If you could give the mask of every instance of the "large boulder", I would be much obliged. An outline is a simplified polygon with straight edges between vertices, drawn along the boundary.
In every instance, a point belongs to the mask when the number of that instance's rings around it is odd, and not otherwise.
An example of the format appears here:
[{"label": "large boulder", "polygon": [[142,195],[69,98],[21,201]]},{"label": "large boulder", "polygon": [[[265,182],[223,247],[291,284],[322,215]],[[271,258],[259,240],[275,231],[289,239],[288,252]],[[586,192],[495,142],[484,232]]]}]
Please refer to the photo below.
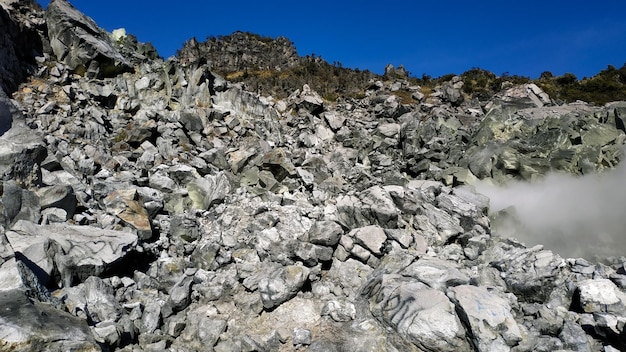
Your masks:
[{"label": "large boulder", "polygon": [[15,252],[19,252],[25,262],[44,284],[51,280],[55,274],[59,275],[61,280],[58,284],[70,287],[75,280],[83,280],[92,275],[98,275],[109,269],[124,258],[137,243],[137,236],[126,232],[107,230],[84,226],[74,226],[65,224],[39,225],[26,221],[18,220],[6,234],[8,240]]},{"label": "large boulder", "polygon": [[49,305],[31,301],[20,291],[15,290],[1,293],[0,298],[0,346],[0,350],[5,351],[91,351],[102,351],[91,334],[85,320],[74,317],[67,313],[55,309]]},{"label": "large boulder", "polygon": [[486,288],[468,285],[460,285],[450,289],[449,295],[454,303],[456,304],[458,313],[465,325],[471,330],[472,342],[477,351],[508,351],[512,347],[518,344],[522,339],[522,335],[512,313],[512,309],[507,300],[492,292],[489,292]]},{"label": "large boulder", "polygon": [[429,351],[471,351],[470,346],[466,338],[465,329],[455,312],[455,306],[443,292],[433,289],[422,283],[399,275],[390,274],[373,277],[365,286],[362,293],[369,301],[369,308],[373,315],[386,325],[391,327],[421,349]]},{"label": "large boulder", "polygon": [[45,16],[52,49],[58,60],[69,66],[70,69],[82,74],[88,71],[96,77],[110,77],[119,73],[132,70],[132,64],[114,48],[109,35],[90,18],[80,12],[65,0],[53,0],[48,5]]}]

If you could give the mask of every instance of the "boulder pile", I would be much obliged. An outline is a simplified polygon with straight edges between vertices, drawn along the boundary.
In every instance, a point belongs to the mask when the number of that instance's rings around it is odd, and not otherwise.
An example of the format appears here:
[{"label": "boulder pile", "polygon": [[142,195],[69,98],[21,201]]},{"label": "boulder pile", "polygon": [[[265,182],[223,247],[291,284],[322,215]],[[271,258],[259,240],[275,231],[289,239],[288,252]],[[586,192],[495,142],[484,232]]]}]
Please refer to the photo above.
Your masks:
[{"label": "boulder pile", "polygon": [[[492,230],[488,199],[467,186],[480,179],[501,183],[511,179],[534,180],[553,170],[582,174],[613,167],[621,160],[625,134],[626,103],[596,107],[582,103],[556,106],[536,85],[513,86],[485,102],[463,99],[459,76],[427,95],[406,80],[373,81],[363,98],[327,102],[307,85],[282,101],[259,95],[222,78],[203,60],[181,63],[176,57],[164,60],[133,53],[125,40],[116,40],[64,0],[52,0],[46,12],[24,0],[0,4],[0,55],[6,55],[2,40],[16,40],[3,28],[25,28],[24,9],[47,30],[35,31],[45,45],[32,47],[34,69],[0,99],[0,121],[11,122],[0,138],[0,350],[21,351],[499,351],[616,351],[626,349],[626,257],[595,264],[580,258],[564,258],[540,246],[529,248]],[[0,82],[16,79],[14,61],[2,61]],[[407,105],[401,98],[408,93],[415,102]]]}]

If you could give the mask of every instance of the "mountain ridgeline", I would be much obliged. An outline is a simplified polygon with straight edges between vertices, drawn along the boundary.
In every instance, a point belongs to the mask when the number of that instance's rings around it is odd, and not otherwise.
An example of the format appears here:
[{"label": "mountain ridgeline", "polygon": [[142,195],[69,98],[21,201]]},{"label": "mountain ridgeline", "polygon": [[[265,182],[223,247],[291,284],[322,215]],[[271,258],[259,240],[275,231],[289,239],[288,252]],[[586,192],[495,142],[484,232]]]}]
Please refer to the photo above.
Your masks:
[{"label": "mountain ridgeline", "polygon": [[[368,71],[344,67],[340,62],[329,63],[314,54],[299,56],[293,42],[284,37],[273,38],[247,32],[238,31],[229,35],[208,37],[203,43],[194,38],[186,42],[177,54],[182,63],[199,62],[209,62],[213,70],[231,81],[244,82],[248,88],[264,95],[271,95],[278,98],[284,98],[304,84],[308,84],[326,99],[333,101],[340,97],[362,97],[371,80],[402,78],[427,90],[433,90],[436,86],[448,81],[458,73],[434,77],[424,74],[420,77],[412,76],[401,68],[386,70],[383,76]],[[505,73],[499,76],[482,68],[473,68],[460,74],[464,83],[463,92],[467,99],[476,98],[485,102],[510,84],[534,83],[556,100],[565,103],[573,102],[578,100],[602,105],[612,101],[626,100],[626,63],[618,69],[610,65],[593,77],[578,78],[571,72],[558,77],[545,70],[538,79]]]},{"label": "mountain ridgeline", "polygon": [[290,40],[244,33],[187,42],[177,56],[163,60],[152,47],[120,29],[109,33],[65,0],[52,0],[45,11],[32,0],[0,0],[0,351],[117,351],[130,352],[245,351],[354,352],[626,351],[626,269],[624,155],[626,140],[626,101],[607,101],[623,98],[623,69],[608,68],[591,79],[545,74],[536,81],[474,69],[459,75],[413,78],[401,67],[387,66],[382,76],[329,63],[314,55],[300,57]]}]

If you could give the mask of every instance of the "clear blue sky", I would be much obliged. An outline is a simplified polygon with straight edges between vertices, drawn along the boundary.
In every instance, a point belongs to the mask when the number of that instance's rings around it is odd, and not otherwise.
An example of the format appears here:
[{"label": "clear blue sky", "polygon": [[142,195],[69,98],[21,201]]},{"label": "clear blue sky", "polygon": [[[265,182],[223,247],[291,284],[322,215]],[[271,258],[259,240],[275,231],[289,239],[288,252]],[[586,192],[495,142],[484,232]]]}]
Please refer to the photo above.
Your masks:
[{"label": "clear blue sky", "polygon": [[[109,31],[122,27],[144,42],[152,42],[163,57],[173,56],[186,40],[194,36],[201,41],[212,35],[226,35],[238,30],[252,32],[271,37],[285,36],[294,42],[300,55],[315,54],[330,62],[339,61],[345,66],[382,73],[386,64],[403,65],[416,77],[425,73],[435,77],[450,73],[461,73],[473,67],[487,69],[499,75],[506,72],[536,78],[545,70],[557,75],[570,72],[580,78],[593,75],[611,64],[618,68],[626,63],[626,0],[589,1],[534,0],[518,1],[407,1],[327,1],[217,1],[181,0],[177,2],[155,0],[111,0],[105,1],[69,0],[75,7],[95,20],[100,26]],[[48,1],[38,0],[45,9]]]}]

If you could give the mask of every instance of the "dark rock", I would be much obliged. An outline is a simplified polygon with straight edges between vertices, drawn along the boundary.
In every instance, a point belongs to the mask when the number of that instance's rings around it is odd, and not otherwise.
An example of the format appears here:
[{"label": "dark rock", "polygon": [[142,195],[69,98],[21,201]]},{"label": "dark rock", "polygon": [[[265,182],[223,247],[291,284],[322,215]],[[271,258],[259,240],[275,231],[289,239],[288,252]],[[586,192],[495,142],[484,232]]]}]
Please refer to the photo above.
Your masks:
[{"label": "dark rock", "polygon": [[74,317],[67,313],[57,310],[46,304],[31,301],[20,291],[4,291],[0,297],[0,304],[3,308],[0,312],[0,327],[2,331],[0,338],[0,348],[15,351],[32,351],[33,348],[51,351],[80,350],[85,351],[102,351],[89,331],[87,324],[84,320]]},{"label": "dark rock", "polygon": [[52,0],[46,10],[46,22],[50,39],[50,44],[58,60],[69,66],[70,69],[82,74],[88,74],[99,77],[110,77],[122,72],[131,71],[132,67],[129,61],[120,54],[113,46],[108,34],[103,30],[90,18],[81,13],[65,0]]}]

